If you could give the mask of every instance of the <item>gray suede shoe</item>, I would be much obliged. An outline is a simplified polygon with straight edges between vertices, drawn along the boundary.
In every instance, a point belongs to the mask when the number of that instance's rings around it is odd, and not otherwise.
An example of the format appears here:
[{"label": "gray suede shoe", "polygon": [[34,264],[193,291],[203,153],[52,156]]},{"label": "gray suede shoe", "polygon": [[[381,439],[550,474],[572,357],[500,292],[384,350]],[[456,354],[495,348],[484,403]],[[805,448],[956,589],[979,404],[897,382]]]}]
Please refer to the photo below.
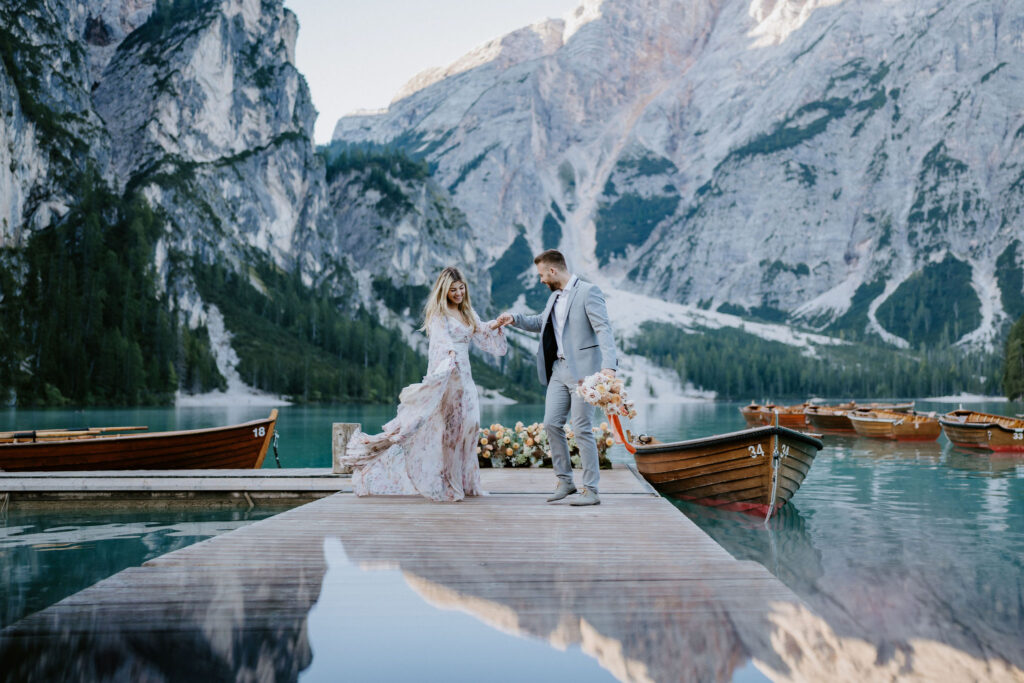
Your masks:
[{"label": "gray suede shoe", "polygon": [[577,498],[571,501],[569,505],[576,506],[600,505],[600,500],[598,494],[595,490],[584,487],[582,491]]},{"label": "gray suede shoe", "polygon": [[577,492],[575,485],[571,483],[560,480],[553,494],[547,498],[547,502],[553,502],[564,499],[569,495]]}]

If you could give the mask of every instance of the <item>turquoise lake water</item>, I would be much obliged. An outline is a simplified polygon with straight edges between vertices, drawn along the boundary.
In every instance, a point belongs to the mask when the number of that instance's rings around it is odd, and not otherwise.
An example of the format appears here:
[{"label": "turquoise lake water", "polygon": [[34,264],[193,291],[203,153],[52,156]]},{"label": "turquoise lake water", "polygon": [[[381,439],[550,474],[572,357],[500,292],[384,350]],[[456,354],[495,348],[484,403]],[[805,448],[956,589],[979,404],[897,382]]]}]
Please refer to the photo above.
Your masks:
[{"label": "turquoise lake water", "polygon": [[[676,506],[737,558],[758,561],[824,617],[835,633],[860,639],[877,649],[878,658],[896,657],[923,641],[937,644],[966,658],[1024,669],[1024,454],[998,454],[954,448],[942,437],[935,443],[896,443],[826,435],[824,447],[795,499],[766,528],[757,518],[676,502]],[[0,525],[0,586],[6,598],[0,624],[6,624],[128,566],[275,512],[258,508],[248,515],[236,511],[87,513],[8,511]],[[262,408],[206,408],[170,410],[0,411],[0,429],[143,423],[156,430],[207,427],[254,419],[270,412]],[[332,422],[359,422],[372,431],[392,417],[392,408],[383,406],[285,406],[279,419],[281,461],[288,467],[327,467],[330,463],[330,432]],[[633,429],[673,441],[743,428],[736,402],[643,406]],[[484,406],[483,424],[539,421],[542,406]],[[552,669],[590,675],[592,661],[570,648]],[[1020,404],[992,403],[968,406],[981,411],[1005,414],[1023,412]],[[470,620],[457,626],[489,643],[493,638],[490,627]],[[733,680],[758,680],[758,670],[743,665],[733,671]],[[919,402],[918,409],[948,411],[956,405]],[[613,461],[628,462],[629,456],[618,446],[612,453]]]}]

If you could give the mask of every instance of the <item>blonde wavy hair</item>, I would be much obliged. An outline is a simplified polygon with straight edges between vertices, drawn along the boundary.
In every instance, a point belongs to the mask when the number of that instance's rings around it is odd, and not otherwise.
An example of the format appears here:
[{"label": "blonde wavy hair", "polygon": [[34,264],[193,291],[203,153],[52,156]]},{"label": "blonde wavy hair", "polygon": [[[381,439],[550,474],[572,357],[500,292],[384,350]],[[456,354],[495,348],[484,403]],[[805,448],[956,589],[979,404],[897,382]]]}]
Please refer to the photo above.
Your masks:
[{"label": "blonde wavy hair", "polygon": [[429,330],[432,320],[438,317],[447,315],[448,305],[447,295],[451,287],[457,283],[463,283],[466,287],[466,293],[458,307],[458,311],[464,321],[474,333],[478,330],[479,322],[474,314],[471,303],[468,285],[460,272],[457,268],[449,266],[443,269],[439,275],[427,299],[424,309],[424,321],[421,329],[429,335]]}]

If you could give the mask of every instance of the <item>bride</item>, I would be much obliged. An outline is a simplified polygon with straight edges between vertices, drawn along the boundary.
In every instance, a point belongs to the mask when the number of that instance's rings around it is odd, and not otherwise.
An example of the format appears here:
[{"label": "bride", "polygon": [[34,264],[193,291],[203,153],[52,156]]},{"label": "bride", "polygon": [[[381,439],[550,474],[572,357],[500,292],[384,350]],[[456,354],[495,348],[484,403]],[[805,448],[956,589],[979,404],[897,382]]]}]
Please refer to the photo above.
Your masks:
[{"label": "bride", "polygon": [[396,418],[384,425],[382,433],[373,436],[357,431],[350,439],[342,464],[353,467],[353,485],[357,495],[420,495],[439,501],[455,501],[482,494],[476,450],[479,427],[479,405],[477,391],[470,372],[469,345],[472,340],[484,351],[503,356],[508,349],[501,327],[496,321],[481,323],[472,308],[466,283],[458,269],[448,266],[439,275],[425,305],[423,328],[429,336],[429,361],[427,374],[420,383],[408,386],[401,392]]}]

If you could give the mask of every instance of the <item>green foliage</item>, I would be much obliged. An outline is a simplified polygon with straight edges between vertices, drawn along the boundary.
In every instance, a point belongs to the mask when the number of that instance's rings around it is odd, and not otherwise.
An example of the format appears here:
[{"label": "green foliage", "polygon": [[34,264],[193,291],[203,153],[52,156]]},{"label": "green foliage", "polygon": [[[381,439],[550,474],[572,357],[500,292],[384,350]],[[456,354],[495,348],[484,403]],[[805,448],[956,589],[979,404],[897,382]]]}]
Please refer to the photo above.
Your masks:
[{"label": "green foliage", "polygon": [[597,242],[595,252],[601,265],[606,265],[612,256],[624,254],[628,246],[642,244],[660,222],[674,213],[681,198],[676,194],[645,198],[633,193],[620,196],[613,204],[600,206],[595,222]]},{"label": "green foliage", "polygon": [[1003,67],[1007,66],[1007,62],[1003,61],[995,67],[983,75],[980,82],[983,84],[987,82],[990,78],[1000,71]]},{"label": "green foliage", "polygon": [[146,21],[128,35],[117,50],[130,50],[139,46],[152,44],[171,38],[175,38],[179,33],[186,36],[191,27],[188,20],[207,14],[216,8],[217,4],[214,0],[157,0],[152,12]]},{"label": "green foliage", "polygon": [[885,279],[880,276],[871,282],[861,284],[855,292],[851,300],[851,304],[848,310],[828,327],[827,331],[833,333],[839,333],[843,336],[854,339],[863,339],[866,335],[866,327],[868,323],[868,312],[871,302],[883,293],[885,288]]},{"label": "green foliage", "polygon": [[717,310],[723,313],[745,317],[749,317],[754,319],[772,323],[777,323],[784,322],[789,319],[789,314],[775,307],[765,304],[748,309],[739,305],[727,302],[720,305]]},{"label": "green foliage", "polygon": [[560,223],[564,223],[565,218],[556,202],[552,200],[550,207],[551,212]]},{"label": "green foliage", "polygon": [[1009,400],[1018,400],[1024,398],[1024,317],[1020,317],[1012,327],[1005,346],[1005,356],[1002,379],[1002,390]]},{"label": "green foliage", "polygon": [[[243,380],[250,385],[300,401],[393,402],[403,387],[421,378],[426,369],[425,359],[410,348],[398,331],[385,328],[366,312],[361,310],[349,315],[342,309],[343,301],[336,300],[325,287],[313,288],[305,286],[297,273],[284,273],[268,262],[259,261],[252,266],[251,276],[240,274],[219,265],[193,264],[192,271],[203,299],[218,306],[234,336],[232,344],[240,359],[238,370]],[[258,278],[267,294],[254,287],[249,277]]]},{"label": "green foliage", "polygon": [[542,243],[544,249],[557,249],[562,237],[562,226],[552,214],[547,213],[542,225]]},{"label": "green foliage", "polygon": [[816,186],[817,174],[814,168],[803,163],[794,163],[788,160],[784,164],[787,180],[796,180],[805,187],[810,188]]},{"label": "green foliage", "polygon": [[477,384],[498,390],[503,395],[522,403],[539,403],[544,401],[544,388],[538,381],[535,356],[510,340],[508,354],[500,358],[496,368],[471,355],[471,370],[474,380]]},{"label": "green foliage", "polygon": [[642,176],[647,176],[660,175],[677,172],[678,170],[674,163],[667,159],[650,154],[646,154],[642,156],[627,158],[620,158],[617,163],[617,171],[624,172],[631,172],[635,175]]},{"label": "green foliage", "polygon": [[[830,122],[845,116],[852,103],[848,98],[831,98],[824,100],[810,103],[801,107],[771,132],[760,136],[731,152],[722,163],[723,164],[730,159],[739,160],[758,155],[765,155],[792,148],[812,138],[825,131]],[[806,125],[797,125],[793,123],[805,114],[822,111],[822,115]]]},{"label": "green foliage", "polygon": [[540,312],[545,307],[552,292],[548,287],[536,281],[533,286],[526,290],[525,295],[525,303],[528,308],[536,312]]},{"label": "green foliage", "polygon": [[969,354],[950,347],[911,354],[885,347],[857,344],[815,348],[817,358],[805,356],[799,349],[777,342],[765,340],[735,328],[725,328],[697,333],[687,333],[669,324],[648,322],[643,324],[631,350],[677,371],[682,381],[689,381],[698,387],[717,391],[720,398],[733,400],[766,399],[805,399],[812,396],[871,398],[876,397],[920,397],[951,394],[960,392],[991,393],[996,391],[999,359],[993,354]]},{"label": "green foliage", "polygon": [[790,273],[797,277],[804,276],[808,276],[810,272],[809,266],[804,263],[799,263],[795,265],[787,264],[780,260],[770,261],[766,258],[759,262],[759,266],[763,269],[762,279],[765,283],[773,281],[782,273]]},{"label": "green foliage", "polygon": [[430,288],[425,285],[412,285],[406,284],[396,287],[387,277],[378,277],[373,280],[372,286],[375,296],[379,299],[390,309],[398,313],[408,310],[412,316],[417,316],[422,309],[430,292]]},{"label": "green foliage", "polygon": [[564,196],[571,199],[575,199],[576,179],[576,173],[574,167],[567,159],[560,164],[558,171],[558,176],[561,183]]},{"label": "green foliage", "polygon": [[0,393],[14,390],[21,405],[127,405],[168,403],[172,398],[181,368],[188,372],[188,360],[179,354],[178,326],[165,298],[158,293],[152,265],[154,245],[163,225],[141,196],[123,200],[109,192],[96,173],[90,170],[79,177],[73,191],[79,202],[60,223],[36,232],[21,253],[8,252],[3,260],[18,273],[6,272],[0,279],[2,302],[0,321],[5,337]]},{"label": "green foliage", "polygon": [[378,168],[391,177],[409,181],[427,179],[431,173],[426,161],[413,159],[403,151],[393,148],[370,148],[359,146],[349,146],[334,144],[320,149],[319,153],[325,160],[327,181],[331,182],[339,175],[363,171],[369,167]]},{"label": "green foliage", "polygon": [[210,347],[209,333],[206,325],[202,325],[191,331],[187,326],[182,326],[181,333],[181,345],[184,358],[183,367],[184,371],[180,378],[180,388],[191,393],[201,393],[216,389],[223,391],[227,389],[226,379],[220,374]]},{"label": "green foliage", "polygon": [[492,283],[491,288],[491,298],[493,305],[499,308],[504,308],[512,304],[520,293],[524,291],[524,287],[519,278],[532,264],[533,255],[521,229],[518,235],[506,251],[495,263],[490,270]]},{"label": "green foliage", "polygon": [[1024,272],[1017,262],[1017,256],[1021,243],[1018,239],[1009,244],[997,259],[996,264],[996,276],[1004,309],[1011,318],[1016,318],[1024,315]]},{"label": "green foliage", "polygon": [[947,254],[943,262],[929,264],[908,278],[877,309],[876,318],[885,329],[907,340],[913,347],[949,344],[981,325],[981,303],[971,285],[971,266]]},{"label": "green foliage", "polygon": [[497,147],[499,143],[493,143],[482,152],[475,157],[462,168],[459,175],[453,183],[448,186],[449,193],[454,193],[457,187],[477,168],[485,161],[489,153]]},{"label": "green foliage", "polygon": [[[0,11],[0,62],[14,85],[18,99],[17,105],[27,120],[34,124],[37,130],[36,139],[48,147],[51,161],[65,167],[69,166],[74,155],[84,155],[87,150],[84,141],[72,134],[65,125],[70,118],[74,118],[73,114],[56,112],[43,101],[48,75],[44,69],[40,48],[23,40],[13,32],[14,24],[10,23],[6,11]],[[4,103],[6,117],[9,103]]]},{"label": "green foliage", "polygon": [[393,148],[372,149],[361,147],[331,146],[321,149],[320,154],[325,160],[327,181],[332,182],[341,175],[359,174],[366,190],[375,190],[381,195],[374,206],[386,216],[393,217],[413,210],[414,206],[399,184],[400,181],[423,181],[429,178],[430,170],[427,162],[414,160],[401,151]]}]

